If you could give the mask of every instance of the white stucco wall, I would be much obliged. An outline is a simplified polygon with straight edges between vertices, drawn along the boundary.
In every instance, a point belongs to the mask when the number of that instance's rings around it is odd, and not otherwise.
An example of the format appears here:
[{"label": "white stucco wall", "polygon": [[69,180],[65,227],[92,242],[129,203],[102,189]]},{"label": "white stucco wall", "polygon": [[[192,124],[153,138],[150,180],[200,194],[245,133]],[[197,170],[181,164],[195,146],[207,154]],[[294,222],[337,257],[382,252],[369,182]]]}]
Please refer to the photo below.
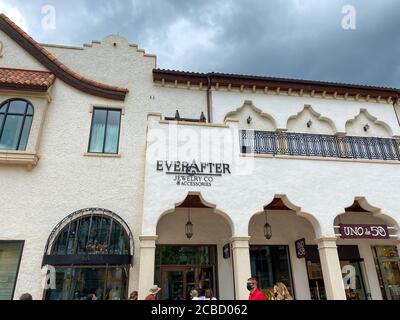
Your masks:
[{"label": "white stucco wall", "polygon": [[0,67],[12,68],[21,69],[35,70],[44,71],[48,71],[44,66],[30,56],[26,51],[22,50],[17,43],[16,43],[10,38],[2,31],[0,29],[0,40],[3,45],[2,57],[0,59]]},{"label": "white stucco wall", "polygon": [[[57,79],[50,92],[51,100],[44,120],[38,153],[40,157],[38,165],[30,171],[22,167],[8,166],[4,165],[0,166],[0,187],[3,191],[0,196],[0,203],[7,203],[0,210],[0,216],[3,222],[0,226],[0,240],[26,240],[15,293],[15,298],[26,291],[33,294],[34,299],[42,299],[41,275],[40,268],[46,242],[54,226],[69,214],[83,208],[96,207],[108,209],[120,215],[128,224],[134,237],[135,247],[134,263],[130,276],[130,291],[137,290],[138,284],[139,242],[138,238],[141,233],[145,146],[147,112],[162,112],[166,115],[174,115],[178,104],[183,117],[199,117],[202,111],[206,112],[205,93],[198,91],[179,91],[179,100],[173,90],[155,87],[152,80],[152,70],[155,66],[155,58],[147,57],[117,37],[124,45],[118,45],[115,53],[113,45],[110,41],[98,45],[88,54],[83,50],[60,48],[54,51],[60,61],[67,61],[80,72],[94,80],[127,87],[130,92],[124,102],[113,101],[85,94]],[[92,116],[91,110],[93,105],[120,107],[125,111],[122,117],[119,149],[121,158],[99,157],[86,157]],[[26,68],[36,70],[45,70],[22,49],[16,45],[4,34],[0,32],[0,39],[5,45],[4,57],[0,59],[0,67]],[[35,110],[41,110],[40,102],[33,100]],[[32,133],[39,130],[38,123],[35,118]],[[0,95],[3,101],[9,97],[8,93]],[[34,141],[31,135],[29,142]]]},{"label": "white stucco wall", "polygon": [[[247,235],[250,218],[256,213],[262,212],[264,206],[271,202],[275,195],[286,195],[290,202],[301,208],[302,212],[309,214],[318,221],[321,230],[316,230],[317,236],[334,236],[332,225],[335,217],[354,202],[355,197],[362,196],[371,204],[392,217],[400,224],[398,200],[392,193],[400,189],[400,182],[392,177],[397,173],[398,164],[390,163],[379,163],[334,161],[270,158],[246,158],[239,155],[239,143],[236,124],[229,128],[202,126],[182,126],[159,124],[156,119],[152,119],[149,125],[149,138],[150,142],[147,152],[143,231],[147,234],[153,234],[158,216],[173,207],[175,203],[183,200],[189,192],[201,192],[205,200],[216,205],[218,209],[229,215],[234,225],[234,235]],[[217,179],[212,187],[176,187],[169,176],[156,171],[156,160],[185,161],[194,160],[230,162],[232,166],[232,174]],[[217,137],[223,135],[223,132],[227,133],[232,144],[217,144],[217,139],[210,139],[209,149],[203,149],[200,137],[207,135]],[[164,148],[176,149],[177,153],[154,152]],[[152,201],[151,195],[160,195],[157,202]],[[208,159],[200,159],[208,154]],[[222,154],[231,156],[222,158]],[[178,137],[178,145],[176,145],[176,137]]]}]

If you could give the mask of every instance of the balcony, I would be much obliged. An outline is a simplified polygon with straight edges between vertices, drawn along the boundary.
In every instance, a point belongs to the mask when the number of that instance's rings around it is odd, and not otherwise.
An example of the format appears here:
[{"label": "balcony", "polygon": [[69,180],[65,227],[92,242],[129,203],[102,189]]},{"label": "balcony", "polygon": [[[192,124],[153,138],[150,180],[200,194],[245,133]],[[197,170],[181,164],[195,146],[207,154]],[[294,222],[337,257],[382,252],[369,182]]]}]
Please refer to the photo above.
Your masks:
[{"label": "balcony", "polygon": [[345,136],[327,135],[279,132],[258,131],[240,130],[240,140],[241,152],[244,154],[256,154],[278,156],[278,155],[291,156],[314,157],[346,159],[374,160],[393,161],[400,161],[400,139],[390,138],[367,137]]}]

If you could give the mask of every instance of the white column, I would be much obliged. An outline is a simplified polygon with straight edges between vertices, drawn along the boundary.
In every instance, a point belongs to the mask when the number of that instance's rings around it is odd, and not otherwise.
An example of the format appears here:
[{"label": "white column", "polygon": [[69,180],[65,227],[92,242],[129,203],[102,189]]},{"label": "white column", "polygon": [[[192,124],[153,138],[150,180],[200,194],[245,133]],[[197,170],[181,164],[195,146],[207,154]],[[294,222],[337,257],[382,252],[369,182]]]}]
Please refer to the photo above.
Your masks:
[{"label": "white column", "polygon": [[321,238],[317,239],[320,258],[324,281],[327,298],[329,300],[346,300],[346,298],[344,286],[336,243],[336,238]]},{"label": "white column", "polygon": [[143,300],[148,294],[150,289],[154,284],[155,262],[155,257],[156,241],[159,236],[140,236],[140,250],[139,273],[139,277],[138,296],[139,300]]},{"label": "white column", "polygon": [[250,237],[247,236],[243,237],[235,237],[231,238],[232,250],[233,262],[234,276],[235,292],[235,296],[236,300],[248,300],[249,293],[246,287],[247,280],[251,277],[250,255],[249,248],[249,243]]}]

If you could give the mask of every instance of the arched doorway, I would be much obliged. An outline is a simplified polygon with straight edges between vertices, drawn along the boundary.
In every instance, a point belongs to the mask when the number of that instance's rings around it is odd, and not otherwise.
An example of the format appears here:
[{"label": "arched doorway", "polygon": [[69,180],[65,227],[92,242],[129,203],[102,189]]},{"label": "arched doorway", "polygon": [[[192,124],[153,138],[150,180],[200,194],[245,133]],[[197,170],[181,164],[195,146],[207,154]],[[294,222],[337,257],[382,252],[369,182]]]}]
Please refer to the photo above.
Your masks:
[{"label": "arched doorway", "polygon": [[383,299],[392,300],[400,300],[400,266],[399,253],[396,246],[398,237],[398,226],[395,220],[389,216],[381,213],[381,210],[369,204],[365,198],[356,198],[351,206],[345,208],[344,212],[336,217],[334,221],[334,226],[336,234],[338,238],[337,242],[339,258],[342,271],[347,299],[354,300],[379,300]]},{"label": "arched doorway", "polygon": [[95,294],[98,300],[117,300],[126,299],[128,288],[129,270],[132,263],[133,251],[132,235],[126,223],[116,214],[108,210],[96,208],[89,208],[72,213],[57,225],[53,230],[47,242],[42,266],[50,266],[49,271],[56,272],[55,282],[45,289],[44,300],[84,300],[91,294]]},{"label": "arched doorway", "polygon": [[[322,277],[315,282],[308,269],[306,264],[307,256],[305,255],[308,251],[304,250],[302,255],[298,255],[299,248],[295,246],[297,242],[305,246],[304,249],[315,244],[316,235],[315,228],[318,228],[319,224],[312,216],[302,213],[300,208],[290,203],[288,199],[284,196],[276,196],[270,203],[264,206],[264,210],[254,215],[249,223],[251,274],[258,279],[260,289],[268,299],[273,299],[273,287],[275,283],[282,282],[286,285],[289,291],[295,299],[302,300],[308,300],[323,293],[318,291],[319,285],[323,281]],[[269,225],[268,231],[266,225]]]},{"label": "arched doorway", "polygon": [[160,298],[164,300],[189,300],[191,289],[207,290],[211,288],[217,298],[226,300],[234,298],[233,275],[232,264],[230,256],[226,249],[232,235],[231,226],[229,222],[214,206],[207,203],[197,194],[189,194],[184,201],[176,205],[174,209],[163,215],[159,220],[157,226],[158,239],[156,245],[155,274],[155,281],[162,289]]}]

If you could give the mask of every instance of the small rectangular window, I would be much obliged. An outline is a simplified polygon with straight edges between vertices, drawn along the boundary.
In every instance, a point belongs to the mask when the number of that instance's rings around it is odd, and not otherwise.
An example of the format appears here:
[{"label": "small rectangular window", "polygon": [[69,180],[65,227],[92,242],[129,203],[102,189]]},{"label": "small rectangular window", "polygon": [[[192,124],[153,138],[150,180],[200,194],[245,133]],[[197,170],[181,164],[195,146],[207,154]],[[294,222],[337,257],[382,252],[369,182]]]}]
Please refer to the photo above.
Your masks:
[{"label": "small rectangular window", "polygon": [[89,153],[96,153],[117,154],[119,147],[120,126],[121,118],[121,110],[95,108],[93,111],[93,115],[90,138],[89,145]]}]

